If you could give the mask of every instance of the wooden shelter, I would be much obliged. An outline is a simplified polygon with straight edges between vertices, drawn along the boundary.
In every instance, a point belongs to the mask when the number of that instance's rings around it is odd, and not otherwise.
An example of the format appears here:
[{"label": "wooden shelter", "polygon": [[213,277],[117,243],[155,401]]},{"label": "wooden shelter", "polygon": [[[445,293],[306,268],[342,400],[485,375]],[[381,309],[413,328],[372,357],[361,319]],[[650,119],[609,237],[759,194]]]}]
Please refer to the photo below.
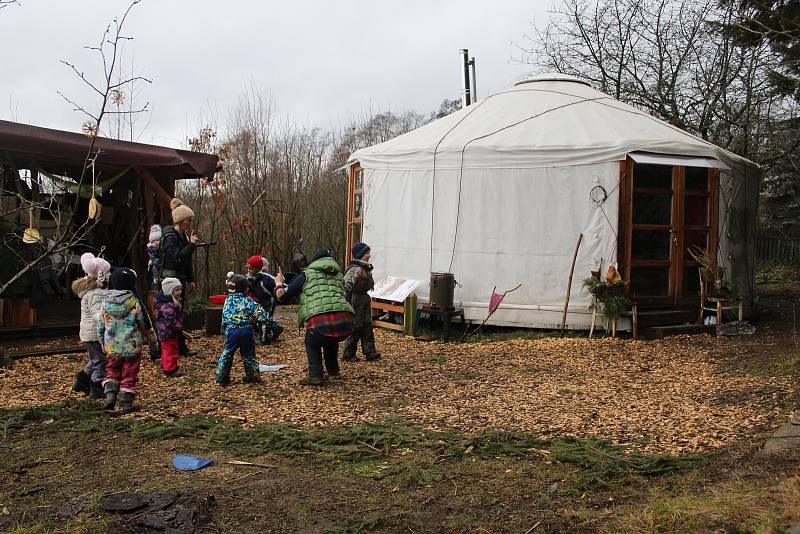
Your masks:
[{"label": "wooden shelter", "polygon": [[[59,286],[68,294],[36,312],[26,307],[27,293],[31,288],[20,283],[0,297],[0,336],[24,332],[30,334],[43,333],[47,330],[72,328],[78,319],[75,300],[69,293],[69,281],[81,275],[77,258],[86,251],[101,254],[115,266],[130,266],[140,274],[140,280],[144,285],[148,259],[145,248],[150,226],[171,224],[170,201],[174,195],[176,179],[213,179],[218,166],[218,156],[166,147],[98,137],[94,139],[85,135],[0,120],[0,175],[2,186],[0,198],[0,221],[3,225],[4,242],[0,251],[6,274],[14,269],[8,265],[20,259],[10,245],[20,243],[25,227],[39,229],[43,242],[60,231],[73,232],[87,222],[92,197],[102,206],[84,238],[63,257],[53,258]],[[45,209],[45,204],[56,209]]]}]

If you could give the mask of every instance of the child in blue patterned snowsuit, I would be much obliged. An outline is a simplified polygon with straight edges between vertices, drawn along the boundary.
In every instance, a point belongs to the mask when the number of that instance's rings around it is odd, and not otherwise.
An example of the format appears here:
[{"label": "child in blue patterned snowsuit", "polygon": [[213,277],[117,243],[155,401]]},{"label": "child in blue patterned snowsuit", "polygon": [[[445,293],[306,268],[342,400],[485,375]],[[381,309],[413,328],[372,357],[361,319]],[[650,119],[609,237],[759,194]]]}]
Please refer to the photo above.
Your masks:
[{"label": "child in blue patterned snowsuit", "polygon": [[266,321],[268,316],[264,309],[251,298],[245,294],[249,286],[247,279],[241,275],[233,275],[228,282],[228,295],[223,306],[222,321],[222,329],[225,336],[225,346],[216,366],[216,383],[226,387],[230,382],[230,374],[234,355],[238,348],[241,353],[245,370],[243,381],[247,383],[260,382],[260,377],[253,336],[253,321]]}]

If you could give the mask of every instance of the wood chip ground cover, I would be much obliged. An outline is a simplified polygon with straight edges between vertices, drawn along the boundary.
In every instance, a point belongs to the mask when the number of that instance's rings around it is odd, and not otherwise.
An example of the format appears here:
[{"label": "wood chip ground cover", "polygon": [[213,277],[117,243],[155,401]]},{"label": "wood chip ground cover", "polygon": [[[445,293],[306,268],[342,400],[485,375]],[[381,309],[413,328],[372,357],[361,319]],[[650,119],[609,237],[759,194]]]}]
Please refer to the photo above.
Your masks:
[{"label": "wood chip ground cover", "polygon": [[[232,418],[249,427],[266,421],[312,426],[338,426],[397,417],[431,429],[454,428],[469,432],[491,428],[535,434],[545,438],[561,435],[594,436],[632,445],[647,452],[690,453],[714,450],[757,439],[773,428],[793,387],[787,377],[737,375],[720,366],[718,355],[735,349],[736,341],[705,336],[679,337],[656,341],[564,339],[513,340],[464,344],[425,343],[379,330],[376,339],[384,358],[376,362],[342,363],[342,375],[321,389],[297,385],[307,370],[302,338],[286,319],[287,330],[279,344],[257,348],[260,363],[288,365],[279,372],[262,373],[262,384],[246,385],[236,381],[228,389],[214,385],[214,363],[222,348],[222,336],[198,337],[191,345],[199,354],[180,361],[185,376],[175,379],[164,377],[158,365],[144,359],[141,374],[142,393],[137,400],[143,410],[132,416],[166,420],[195,413]],[[51,404],[69,396],[72,380],[84,361],[84,354],[20,359],[12,369],[0,369],[0,397],[5,408]],[[238,378],[243,371],[237,354],[233,377]]]}]

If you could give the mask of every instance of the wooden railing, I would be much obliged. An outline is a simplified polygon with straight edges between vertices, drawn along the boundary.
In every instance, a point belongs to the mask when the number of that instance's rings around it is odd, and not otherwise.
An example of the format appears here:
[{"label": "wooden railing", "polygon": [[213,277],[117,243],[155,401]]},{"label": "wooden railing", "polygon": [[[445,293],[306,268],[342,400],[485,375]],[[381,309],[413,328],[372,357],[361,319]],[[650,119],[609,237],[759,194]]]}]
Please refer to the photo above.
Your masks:
[{"label": "wooden railing", "polygon": [[765,236],[756,236],[756,258],[759,260],[773,260],[782,261],[790,263],[800,263],[800,238]]}]

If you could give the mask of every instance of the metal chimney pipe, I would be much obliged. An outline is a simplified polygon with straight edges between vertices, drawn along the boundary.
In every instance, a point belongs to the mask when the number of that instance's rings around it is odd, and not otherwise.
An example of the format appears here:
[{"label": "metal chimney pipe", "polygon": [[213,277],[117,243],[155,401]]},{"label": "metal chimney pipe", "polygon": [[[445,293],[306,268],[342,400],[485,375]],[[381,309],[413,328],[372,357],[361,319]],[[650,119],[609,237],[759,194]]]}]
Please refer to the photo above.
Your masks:
[{"label": "metal chimney pipe", "polygon": [[471,79],[471,92],[470,97],[473,104],[478,100],[477,94],[476,83],[476,64],[475,59],[476,58],[472,57],[469,62],[470,69],[471,69],[470,73]]},{"label": "metal chimney pipe", "polygon": [[460,52],[462,65],[461,66],[462,96],[462,108],[465,108],[472,103],[470,92],[470,73],[468,49],[461,49]]}]

